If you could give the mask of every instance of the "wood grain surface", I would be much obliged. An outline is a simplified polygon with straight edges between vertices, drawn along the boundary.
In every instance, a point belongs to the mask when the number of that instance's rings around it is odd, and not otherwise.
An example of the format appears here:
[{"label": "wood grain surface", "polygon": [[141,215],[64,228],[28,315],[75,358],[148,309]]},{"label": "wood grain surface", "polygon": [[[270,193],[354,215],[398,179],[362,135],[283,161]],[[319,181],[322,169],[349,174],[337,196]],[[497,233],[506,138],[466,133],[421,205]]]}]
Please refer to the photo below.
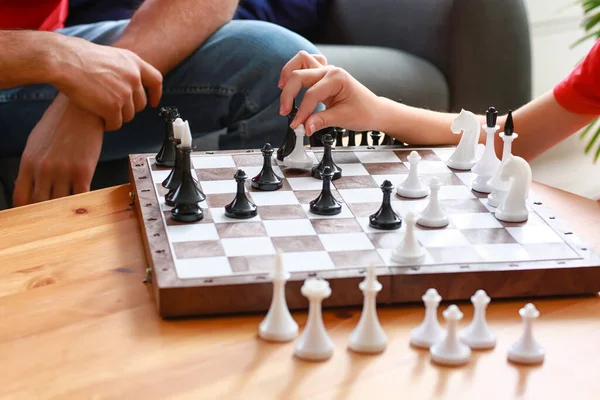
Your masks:
[{"label": "wood grain surface", "polygon": [[[168,321],[158,318],[149,287],[142,283],[146,262],[137,220],[129,202],[129,184],[41,204],[0,212],[0,398],[5,399],[305,399],[431,399],[538,399],[596,399],[600,390],[597,370],[600,366],[600,298],[592,297],[535,300],[541,316],[534,326],[534,335],[547,350],[545,364],[533,367],[519,367],[506,361],[506,348],[520,337],[522,326],[517,311],[529,300],[492,301],[488,310],[488,322],[498,332],[499,342],[493,351],[475,352],[468,366],[457,368],[440,367],[430,362],[428,352],[409,347],[409,333],[423,318],[423,306],[402,306],[379,309],[380,320],[389,337],[389,346],[381,356],[363,356],[346,351],[348,336],[360,317],[360,308],[342,309],[324,313],[325,324],[336,345],[334,356],[323,364],[300,361],[292,357],[294,343],[272,344],[256,339],[257,325],[265,315]],[[596,251],[600,251],[600,208],[596,202],[539,185],[533,187]],[[470,304],[458,303],[465,315],[460,325],[465,326],[473,316]],[[293,313],[302,329],[306,320],[306,312]]]}]

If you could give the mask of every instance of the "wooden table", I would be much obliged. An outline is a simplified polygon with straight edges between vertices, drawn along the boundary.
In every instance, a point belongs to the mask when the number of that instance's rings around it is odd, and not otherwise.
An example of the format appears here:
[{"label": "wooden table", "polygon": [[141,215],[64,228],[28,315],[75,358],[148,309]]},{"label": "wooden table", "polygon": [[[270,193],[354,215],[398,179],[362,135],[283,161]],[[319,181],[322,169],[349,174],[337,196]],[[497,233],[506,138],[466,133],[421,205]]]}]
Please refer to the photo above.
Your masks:
[{"label": "wooden table", "polygon": [[[600,391],[600,301],[598,297],[534,300],[542,315],[533,329],[537,339],[548,349],[545,364],[535,367],[520,367],[506,362],[507,347],[520,336],[522,327],[518,311],[528,299],[501,302],[492,300],[488,310],[488,322],[498,332],[499,342],[494,351],[476,352],[468,365],[460,368],[440,367],[429,362],[429,353],[409,347],[409,331],[421,322],[424,309],[420,305],[379,309],[380,319],[391,341],[386,352],[377,356],[359,356],[346,350],[347,337],[358,321],[360,309],[325,312],[325,324],[336,345],[334,356],[325,363],[302,362],[293,357],[293,344],[268,344],[256,338],[257,325],[264,315],[172,321],[163,321],[158,317],[148,287],[142,283],[146,264],[137,220],[129,204],[129,184],[56,201],[0,212],[0,398],[20,399],[45,398],[75,399],[94,398],[145,399],[181,398],[200,399],[260,398],[363,399],[376,395],[373,399],[485,398],[578,399],[598,398]],[[548,202],[596,251],[600,251],[600,208],[596,202],[536,184]],[[465,305],[462,326],[472,318],[471,306]],[[302,328],[307,313],[296,313],[296,318]]]}]

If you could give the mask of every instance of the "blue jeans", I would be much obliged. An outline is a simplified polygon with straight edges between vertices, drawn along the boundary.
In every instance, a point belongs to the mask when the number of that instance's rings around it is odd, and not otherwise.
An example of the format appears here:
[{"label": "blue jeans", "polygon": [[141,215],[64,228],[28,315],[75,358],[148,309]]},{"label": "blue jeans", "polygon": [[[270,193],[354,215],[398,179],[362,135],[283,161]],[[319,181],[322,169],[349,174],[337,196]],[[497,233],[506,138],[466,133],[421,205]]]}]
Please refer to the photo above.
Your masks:
[{"label": "blue jeans", "polygon": [[[164,77],[163,94],[160,107],[170,105],[178,108],[183,119],[189,121],[197,149],[202,150],[260,148],[268,141],[276,148],[284,138],[288,118],[278,115],[280,90],[277,85],[281,69],[298,51],[305,50],[311,53],[318,53],[316,47],[300,36],[274,24],[257,21],[231,21],[216,32],[197,50]],[[57,93],[53,87],[46,85],[35,85],[26,87],[0,91],[0,159],[19,157],[24,148],[29,134]],[[130,153],[156,152],[161,146],[164,134],[164,122],[158,115],[158,110],[148,107],[118,131],[105,133],[100,161],[126,160]],[[124,20],[69,27],[58,31],[66,35],[80,37],[99,44],[110,44],[118,39],[130,21]],[[243,97],[243,110],[231,110],[246,115],[242,121],[227,129],[223,124],[229,114],[230,101],[235,94]],[[10,178],[0,163],[0,178],[12,185],[16,172]]]}]

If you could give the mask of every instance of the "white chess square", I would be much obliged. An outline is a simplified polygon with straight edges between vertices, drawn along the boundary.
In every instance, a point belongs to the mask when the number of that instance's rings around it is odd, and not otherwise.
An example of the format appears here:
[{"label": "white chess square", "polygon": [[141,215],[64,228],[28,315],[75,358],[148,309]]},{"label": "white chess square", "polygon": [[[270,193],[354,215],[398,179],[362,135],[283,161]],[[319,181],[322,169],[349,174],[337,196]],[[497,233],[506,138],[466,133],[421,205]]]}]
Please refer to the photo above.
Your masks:
[{"label": "white chess square", "polygon": [[470,187],[477,176],[477,174],[470,172],[455,172],[455,175],[462,181],[464,185]]},{"label": "white chess square", "polygon": [[202,181],[201,186],[204,194],[214,194],[233,193],[237,193],[237,182],[233,179],[229,180]]},{"label": "white chess square", "polygon": [[323,181],[316,179],[312,177],[302,177],[298,178],[286,178],[293,191],[314,190],[322,190],[323,185]]},{"label": "white chess square", "polygon": [[531,257],[522,245],[515,243],[510,243],[508,244],[497,244],[475,245],[473,246],[477,252],[485,262],[505,262],[528,261]]},{"label": "white chess square", "polygon": [[507,227],[506,229],[517,242],[522,244],[545,243],[558,243],[563,242],[562,238],[550,227],[546,225],[537,225],[533,226],[527,225],[519,227]]},{"label": "white chess square", "polygon": [[372,175],[372,177],[380,187],[386,179],[387,180],[391,182],[394,186],[394,190],[396,189],[398,185],[406,180],[408,176],[408,174],[389,174],[385,175]]},{"label": "white chess square", "polygon": [[161,196],[162,197],[158,197],[159,204],[162,211],[171,211],[172,209],[172,207],[167,205],[165,202],[165,197]]},{"label": "white chess square", "polygon": [[184,224],[185,225],[177,225],[167,226],[167,234],[171,242],[203,241],[204,240],[218,240],[219,236],[214,224],[192,224],[188,225]]},{"label": "white chess square", "polygon": [[444,148],[434,148],[432,149],[435,154],[442,160],[445,162],[446,160],[450,158],[456,149],[455,147],[448,147]]},{"label": "white chess square", "polygon": [[461,232],[455,229],[445,229],[441,230],[416,230],[415,235],[424,247],[446,247],[471,246],[470,242],[463,236]]},{"label": "white chess square", "polygon": [[175,262],[176,272],[179,279],[189,279],[208,278],[212,277],[232,275],[232,270],[227,257],[207,257],[206,258],[176,259]]},{"label": "white chess square", "polygon": [[261,220],[259,213],[254,217],[245,219],[241,219],[231,218],[225,215],[225,210],[223,206],[218,208],[210,208],[210,212],[212,217],[215,224],[224,223],[228,223],[237,222],[241,223],[250,222],[256,222]]},{"label": "white chess square", "polygon": [[302,208],[303,208],[306,214],[309,219],[329,219],[350,218],[354,218],[353,214],[348,208],[347,204],[342,203],[342,210],[340,214],[328,216],[326,215],[321,215],[315,214],[310,211],[310,204],[302,204]]},{"label": "white chess square", "polygon": [[392,151],[371,151],[373,152],[365,151],[356,151],[355,154],[361,163],[396,163],[401,162],[400,158]]},{"label": "white chess square", "polygon": [[338,189],[338,192],[343,199],[347,203],[369,203],[375,201],[381,201],[382,197],[381,189],[377,188],[363,188],[361,189]]},{"label": "white chess square", "polygon": [[341,167],[342,171],[342,176],[348,177],[351,176],[365,176],[370,174],[368,172],[362,164],[358,163],[353,163],[345,164],[341,163],[343,164],[337,164],[340,169]]},{"label": "white chess square", "polygon": [[405,200],[401,200],[393,195],[391,204],[395,211],[403,217],[405,217],[410,211],[416,214],[420,214],[427,206],[429,202],[429,198],[417,199]]},{"label": "white chess square", "polygon": [[439,196],[440,200],[449,200],[466,199],[477,198],[471,191],[470,187],[463,186],[459,185],[448,185],[446,186],[441,186],[439,192]]},{"label": "white chess square", "polygon": [[310,271],[314,271],[335,269],[335,266],[328,253],[324,251],[315,251],[311,252],[298,252],[282,253],[282,263],[285,269],[290,272]]},{"label": "white chess square", "polygon": [[[452,172],[443,161],[431,161],[423,160],[418,163],[418,167],[417,167],[419,175],[422,174],[429,174],[448,173]],[[406,161],[408,162],[404,162],[405,166],[410,170],[410,162]]]},{"label": "white chess square", "polygon": [[250,195],[252,201],[258,206],[286,205],[292,205],[299,204],[299,202],[293,191],[276,191],[270,192],[251,192]]},{"label": "white chess square", "polygon": [[233,238],[221,239],[221,243],[224,249],[226,256],[230,257],[241,256],[273,255],[277,253],[269,237],[252,237],[250,238]]},{"label": "white chess square", "polygon": [[344,233],[342,234],[321,234],[319,237],[326,251],[332,252],[341,251],[347,251],[366,250],[375,249],[371,241],[365,233]]},{"label": "white chess square", "polygon": [[212,156],[192,156],[192,163],[195,169],[212,168],[235,168],[236,165],[231,155],[216,155]]},{"label": "white chess square", "polygon": [[316,235],[314,228],[309,219],[295,219],[291,220],[274,220],[262,221],[269,237],[278,237],[299,236]]},{"label": "white chess square", "polygon": [[490,213],[495,214],[495,212],[496,208],[489,205],[487,197],[485,198],[478,198],[478,199],[485,207]]},{"label": "white chess square", "polygon": [[503,226],[494,216],[493,214],[485,213],[463,213],[459,214],[453,214],[449,215],[449,218],[457,229],[475,229],[498,228],[502,228]]},{"label": "white chess square", "polygon": [[160,170],[152,171],[152,178],[155,184],[156,183],[161,184],[168,176],[171,172],[171,168],[167,170]]}]

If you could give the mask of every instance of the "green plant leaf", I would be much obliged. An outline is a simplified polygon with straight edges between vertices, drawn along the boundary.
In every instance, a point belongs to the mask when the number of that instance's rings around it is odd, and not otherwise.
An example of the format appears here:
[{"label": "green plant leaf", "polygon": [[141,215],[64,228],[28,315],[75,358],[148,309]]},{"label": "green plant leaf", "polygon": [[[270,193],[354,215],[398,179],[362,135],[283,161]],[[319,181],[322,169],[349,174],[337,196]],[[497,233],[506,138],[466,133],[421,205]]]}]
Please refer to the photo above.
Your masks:
[{"label": "green plant leaf", "polygon": [[579,137],[583,139],[591,129],[595,126],[598,121],[598,118],[596,118],[596,119],[586,126],[583,130],[580,135],[581,136]]},{"label": "green plant leaf", "polygon": [[595,132],[585,149],[585,155],[586,153],[587,155],[594,145],[596,141],[600,136],[600,129],[599,129],[595,131]]},{"label": "green plant leaf", "polygon": [[578,45],[582,43],[595,36],[597,39],[600,38],[600,29],[597,31],[596,31],[589,33],[583,37],[579,39],[571,45],[571,48],[573,48]]},{"label": "green plant leaf", "polygon": [[584,22],[583,26],[586,31],[588,31],[595,27],[600,21],[600,12],[591,15],[584,20]]}]

